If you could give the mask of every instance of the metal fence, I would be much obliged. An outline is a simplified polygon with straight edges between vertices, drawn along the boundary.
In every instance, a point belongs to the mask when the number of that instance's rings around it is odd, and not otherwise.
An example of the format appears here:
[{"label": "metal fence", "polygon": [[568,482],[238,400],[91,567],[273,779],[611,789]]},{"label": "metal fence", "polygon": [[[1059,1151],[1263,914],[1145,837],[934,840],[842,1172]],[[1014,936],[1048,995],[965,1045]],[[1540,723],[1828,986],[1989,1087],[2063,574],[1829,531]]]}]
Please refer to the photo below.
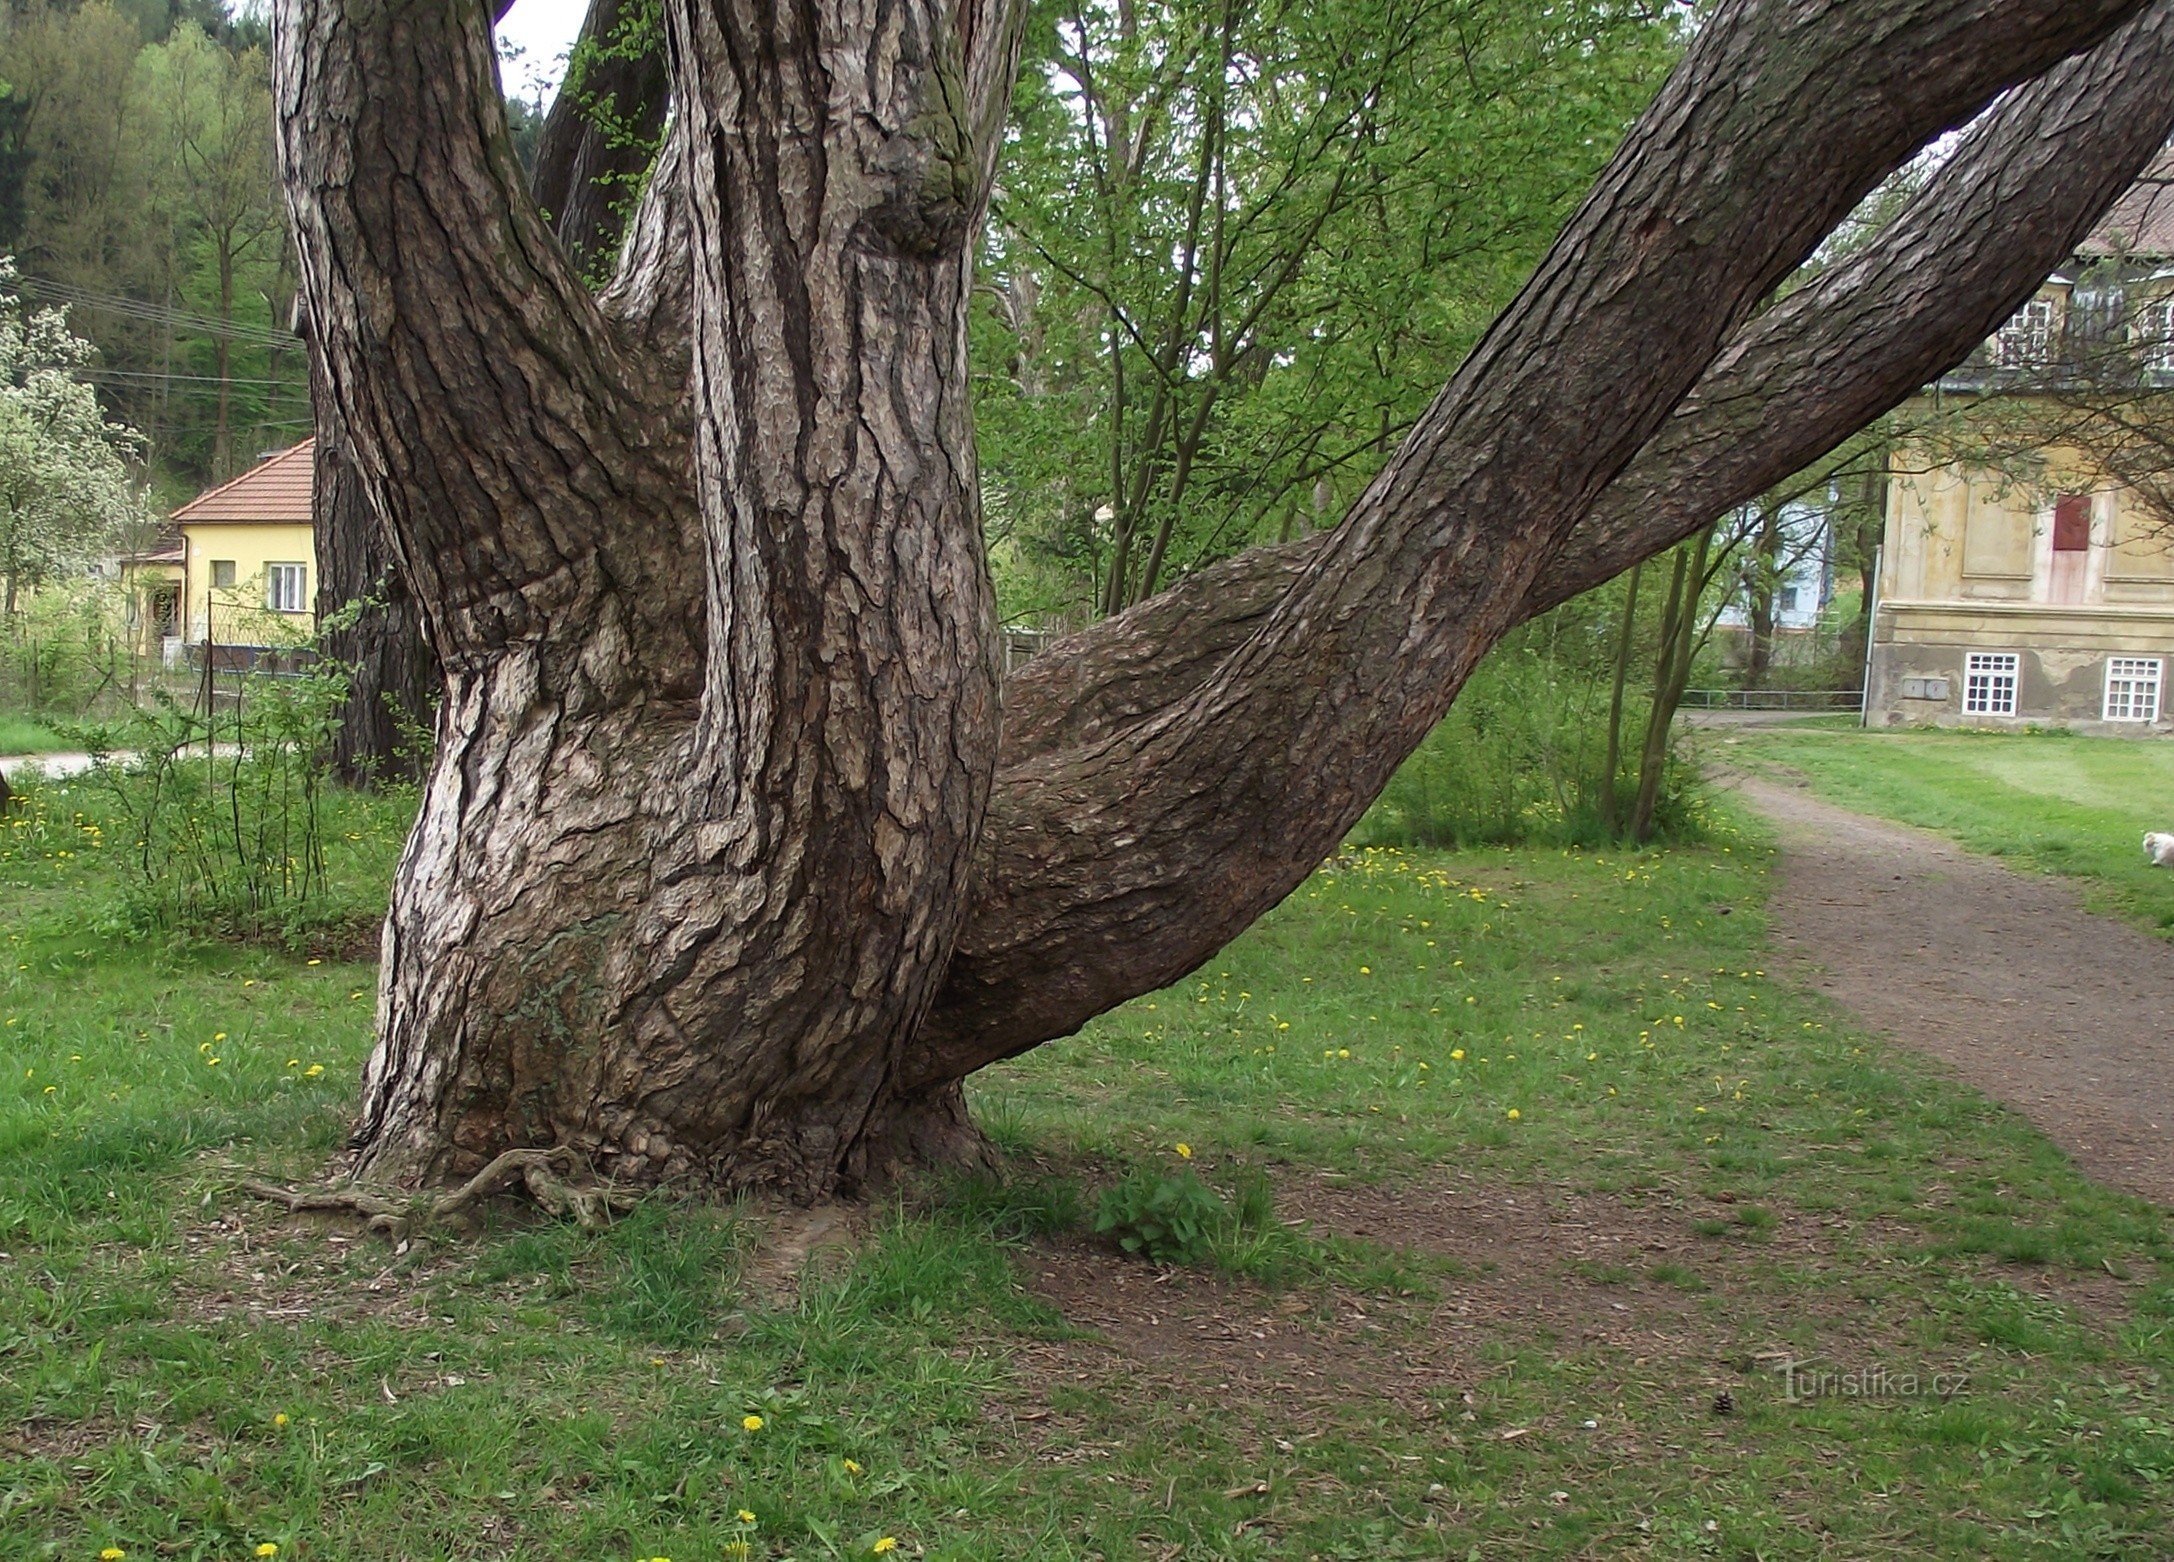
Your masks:
[{"label": "metal fence", "polygon": [[1754,711],[1859,712],[1863,709],[1863,691],[1858,689],[1832,690],[1786,690],[1705,689],[1684,691],[1681,709]]}]

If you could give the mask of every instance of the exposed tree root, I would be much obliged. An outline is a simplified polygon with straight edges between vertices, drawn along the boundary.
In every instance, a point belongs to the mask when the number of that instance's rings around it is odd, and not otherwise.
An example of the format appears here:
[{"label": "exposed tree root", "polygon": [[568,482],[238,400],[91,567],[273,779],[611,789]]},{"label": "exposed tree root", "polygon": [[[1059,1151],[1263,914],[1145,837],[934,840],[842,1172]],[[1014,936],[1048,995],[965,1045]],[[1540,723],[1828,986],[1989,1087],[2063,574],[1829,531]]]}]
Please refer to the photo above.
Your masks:
[{"label": "exposed tree root", "polygon": [[462,1213],[481,1201],[519,1184],[545,1211],[562,1218],[571,1217],[587,1230],[604,1226],[613,1213],[631,1208],[638,1197],[630,1190],[571,1183],[560,1174],[578,1159],[570,1146],[545,1149],[513,1149],[501,1153],[467,1181],[449,1190],[402,1196],[353,1183],[292,1190],[249,1178],[237,1184],[242,1191],[283,1205],[290,1210],[346,1213],[362,1219],[368,1229],[398,1244],[432,1224]]}]

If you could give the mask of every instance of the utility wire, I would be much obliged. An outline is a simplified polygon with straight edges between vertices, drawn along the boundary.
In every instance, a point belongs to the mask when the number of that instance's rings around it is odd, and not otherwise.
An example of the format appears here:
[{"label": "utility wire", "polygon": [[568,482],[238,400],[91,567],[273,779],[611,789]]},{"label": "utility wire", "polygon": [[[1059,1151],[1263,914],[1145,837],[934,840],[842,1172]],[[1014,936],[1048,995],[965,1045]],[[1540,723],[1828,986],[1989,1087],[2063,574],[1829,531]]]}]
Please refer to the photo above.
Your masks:
[{"label": "utility wire", "polygon": [[191,333],[222,336],[254,345],[277,349],[300,349],[300,338],[276,328],[242,324],[115,295],[99,293],[70,284],[21,275],[15,280],[21,291],[55,302],[151,323],[171,326]]}]

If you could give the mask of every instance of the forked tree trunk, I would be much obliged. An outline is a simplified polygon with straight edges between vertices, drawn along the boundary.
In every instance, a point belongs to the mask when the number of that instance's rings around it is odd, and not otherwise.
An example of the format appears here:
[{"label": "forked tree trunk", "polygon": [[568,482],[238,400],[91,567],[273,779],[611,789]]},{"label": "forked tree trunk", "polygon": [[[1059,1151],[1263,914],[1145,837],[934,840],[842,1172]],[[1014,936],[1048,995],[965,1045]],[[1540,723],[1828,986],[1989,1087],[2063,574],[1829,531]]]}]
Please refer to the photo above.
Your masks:
[{"label": "forked tree trunk", "polygon": [[[962,1078],[1196,965],[1305,876],[1447,706],[1478,656],[1520,618],[1693,530],[1677,510],[1617,502],[1634,457],[1687,435],[1642,481],[1721,492],[1795,441],[1835,440],[1950,360],[1898,343],[1838,393],[1800,391],[1830,424],[1716,439],[1745,406],[1710,394],[1651,443],[1697,380],[1724,387],[1760,353],[1788,365],[1751,311],[1874,182],[1926,140],[2138,12],[2138,0],[1734,0],[1723,5],[1534,278],[1337,532],[1232,572],[1268,590],[1150,644],[1155,603],[1093,633],[1020,696],[1000,773],[993,632],[979,533],[965,357],[968,280],[1016,56],[1020,6],[1001,0],[864,9],[845,1],[669,0],[675,128],[615,287],[592,299],[524,191],[505,141],[483,5],[279,0],[280,148],[320,359],[364,485],[447,671],[437,754],[387,925],[379,1027],[356,1138],[362,1175],[411,1182],[454,1177],[508,1146],[572,1144],[608,1174],[826,1192],[873,1175],[890,1157],[963,1142]],[[2037,276],[1996,268],[1922,210],[1914,231],[1828,301],[1983,332]],[[2165,58],[2159,31],[2036,114],[2122,146],[2164,134],[2169,103],[2136,81]],[[1978,157],[2052,211],[2042,150],[2015,111]],[[1943,305],[1922,303],[1925,267],[1966,281]]]}]

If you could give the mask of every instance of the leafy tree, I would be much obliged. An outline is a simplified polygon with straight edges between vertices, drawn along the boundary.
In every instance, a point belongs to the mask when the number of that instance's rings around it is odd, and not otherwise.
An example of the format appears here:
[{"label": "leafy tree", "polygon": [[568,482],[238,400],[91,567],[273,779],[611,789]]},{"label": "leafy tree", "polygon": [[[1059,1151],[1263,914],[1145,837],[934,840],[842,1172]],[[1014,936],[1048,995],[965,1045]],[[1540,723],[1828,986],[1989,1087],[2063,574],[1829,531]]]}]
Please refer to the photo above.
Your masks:
[{"label": "leafy tree", "polygon": [[1526,271],[1673,57],[1680,35],[1666,14],[1613,0],[1534,8],[1515,0],[1284,0],[1264,8],[1201,0],[1147,7],[1062,2],[1034,12],[985,264],[990,277],[975,324],[979,419],[1000,568],[1029,604],[1069,614],[1118,611],[1191,568],[1251,542],[1329,525],[1387,457]]},{"label": "leafy tree", "polygon": [[134,432],[106,420],[92,388],[79,377],[93,349],[70,331],[60,310],[29,308],[14,289],[13,261],[0,261],[0,616],[14,617],[24,593],[85,567],[144,527],[148,512],[126,466],[141,444]]},{"label": "leafy tree", "polygon": [[[183,22],[165,43],[145,48],[139,61],[137,87],[146,130],[165,157],[153,167],[152,181],[166,191],[176,224],[175,238],[207,292],[213,329],[192,361],[206,357],[214,398],[209,466],[215,480],[231,476],[238,469],[234,446],[236,325],[247,290],[282,253],[284,230],[272,180],[270,97],[265,56],[254,47],[235,54],[221,48],[194,22]],[[261,296],[255,302],[267,310],[273,299]]]}]

